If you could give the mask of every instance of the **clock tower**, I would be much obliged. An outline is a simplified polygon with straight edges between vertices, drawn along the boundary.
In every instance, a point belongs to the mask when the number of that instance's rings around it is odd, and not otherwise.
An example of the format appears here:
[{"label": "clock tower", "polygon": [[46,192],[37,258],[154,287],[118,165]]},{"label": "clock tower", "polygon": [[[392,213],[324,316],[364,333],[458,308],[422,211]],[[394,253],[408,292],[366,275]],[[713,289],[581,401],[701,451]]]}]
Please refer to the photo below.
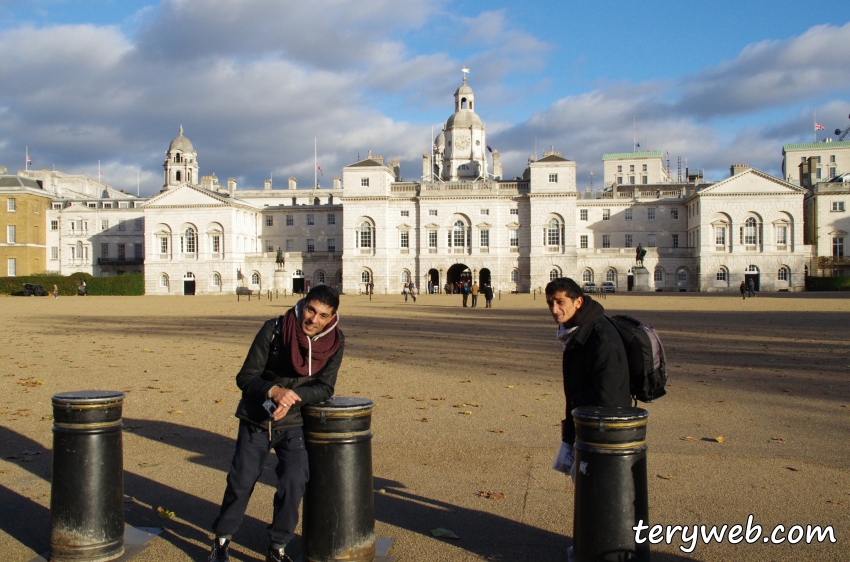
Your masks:
[{"label": "clock tower", "polygon": [[445,127],[435,141],[435,160],[437,164],[435,172],[443,181],[472,181],[487,178],[486,138],[484,125],[479,117],[474,111],[475,97],[471,87],[467,85],[465,73],[462,84],[455,92],[455,110],[446,123]]}]

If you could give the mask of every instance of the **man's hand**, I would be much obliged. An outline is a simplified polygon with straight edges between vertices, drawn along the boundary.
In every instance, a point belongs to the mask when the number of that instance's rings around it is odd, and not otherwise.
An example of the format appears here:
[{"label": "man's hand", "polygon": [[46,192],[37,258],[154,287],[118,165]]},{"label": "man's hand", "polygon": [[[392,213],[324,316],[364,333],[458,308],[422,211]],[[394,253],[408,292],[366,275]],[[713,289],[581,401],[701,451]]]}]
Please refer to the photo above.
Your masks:
[{"label": "man's hand", "polygon": [[288,413],[291,406],[296,402],[301,400],[297,393],[296,394],[293,390],[275,386],[269,393],[269,398],[273,400],[278,406],[272,417],[275,422],[281,419]]}]

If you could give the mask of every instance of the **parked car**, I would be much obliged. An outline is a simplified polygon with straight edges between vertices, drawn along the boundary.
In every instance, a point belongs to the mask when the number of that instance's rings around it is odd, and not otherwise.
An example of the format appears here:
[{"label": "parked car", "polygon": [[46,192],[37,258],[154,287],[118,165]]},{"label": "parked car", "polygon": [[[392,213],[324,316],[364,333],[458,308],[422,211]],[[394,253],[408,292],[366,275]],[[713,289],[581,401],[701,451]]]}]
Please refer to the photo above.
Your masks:
[{"label": "parked car", "polygon": [[25,283],[22,291],[20,291],[13,293],[13,296],[48,296],[48,293],[44,290],[42,286],[37,284]]},{"label": "parked car", "polygon": [[602,292],[609,293],[615,293],[615,286],[613,282],[607,281],[602,283]]},{"label": "parked car", "polygon": [[597,291],[597,286],[593,283],[585,283],[583,287],[583,291],[586,293],[596,293]]}]

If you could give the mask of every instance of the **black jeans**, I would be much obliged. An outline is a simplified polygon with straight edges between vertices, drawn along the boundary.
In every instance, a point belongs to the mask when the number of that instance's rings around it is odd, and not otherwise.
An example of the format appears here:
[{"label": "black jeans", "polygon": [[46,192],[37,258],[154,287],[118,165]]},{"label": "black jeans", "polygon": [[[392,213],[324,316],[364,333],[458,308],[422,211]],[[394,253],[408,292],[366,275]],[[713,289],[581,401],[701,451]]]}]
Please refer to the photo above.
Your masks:
[{"label": "black jeans", "polygon": [[298,509],[309,478],[309,465],[301,426],[273,432],[271,442],[267,430],[257,430],[244,421],[240,423],[236,447],[219,516],[213,523],[213,531],[216,536],[232,537],[238,529],[255,485],[263,470],[271,449],[274,449],[278,461],[275,470],[277,478],[277,487],[274,497],[272,522],[267,528],[271,544],[284,546],[293,538],[298,519]]}]

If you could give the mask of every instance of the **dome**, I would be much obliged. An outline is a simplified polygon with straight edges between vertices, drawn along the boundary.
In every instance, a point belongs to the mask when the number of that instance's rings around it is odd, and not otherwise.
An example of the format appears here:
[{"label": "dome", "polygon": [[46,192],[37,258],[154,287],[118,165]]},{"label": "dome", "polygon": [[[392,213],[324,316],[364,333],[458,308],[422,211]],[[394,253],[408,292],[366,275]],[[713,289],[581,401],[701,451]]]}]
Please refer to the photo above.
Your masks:
[{"label": "dome", "polygon": [[179,131],[179,135],[172,140],[169,149],[169,151],[177,150],[190,153],[194,151],[193,145],[189,139],[183,136],[183,129],[181,124]]},{"label": "dome", "polygon": [[472,111],[463,110],[450,116],[446,124],[446,129],[459,128],[468,128],[483,129],[484,127],[480,117]]},{"label": "dome", "polygon": [[465,81],[458,89],[455,93],[455,96],[466,96],[473,95],[473,92],[470,86],[468,86]]},{"label": "dome", "polygon": [[444,132],[440,132],[436,139],[434,143],[437,147],[441,147],[439,148],[445,147],[445,136]]}]

